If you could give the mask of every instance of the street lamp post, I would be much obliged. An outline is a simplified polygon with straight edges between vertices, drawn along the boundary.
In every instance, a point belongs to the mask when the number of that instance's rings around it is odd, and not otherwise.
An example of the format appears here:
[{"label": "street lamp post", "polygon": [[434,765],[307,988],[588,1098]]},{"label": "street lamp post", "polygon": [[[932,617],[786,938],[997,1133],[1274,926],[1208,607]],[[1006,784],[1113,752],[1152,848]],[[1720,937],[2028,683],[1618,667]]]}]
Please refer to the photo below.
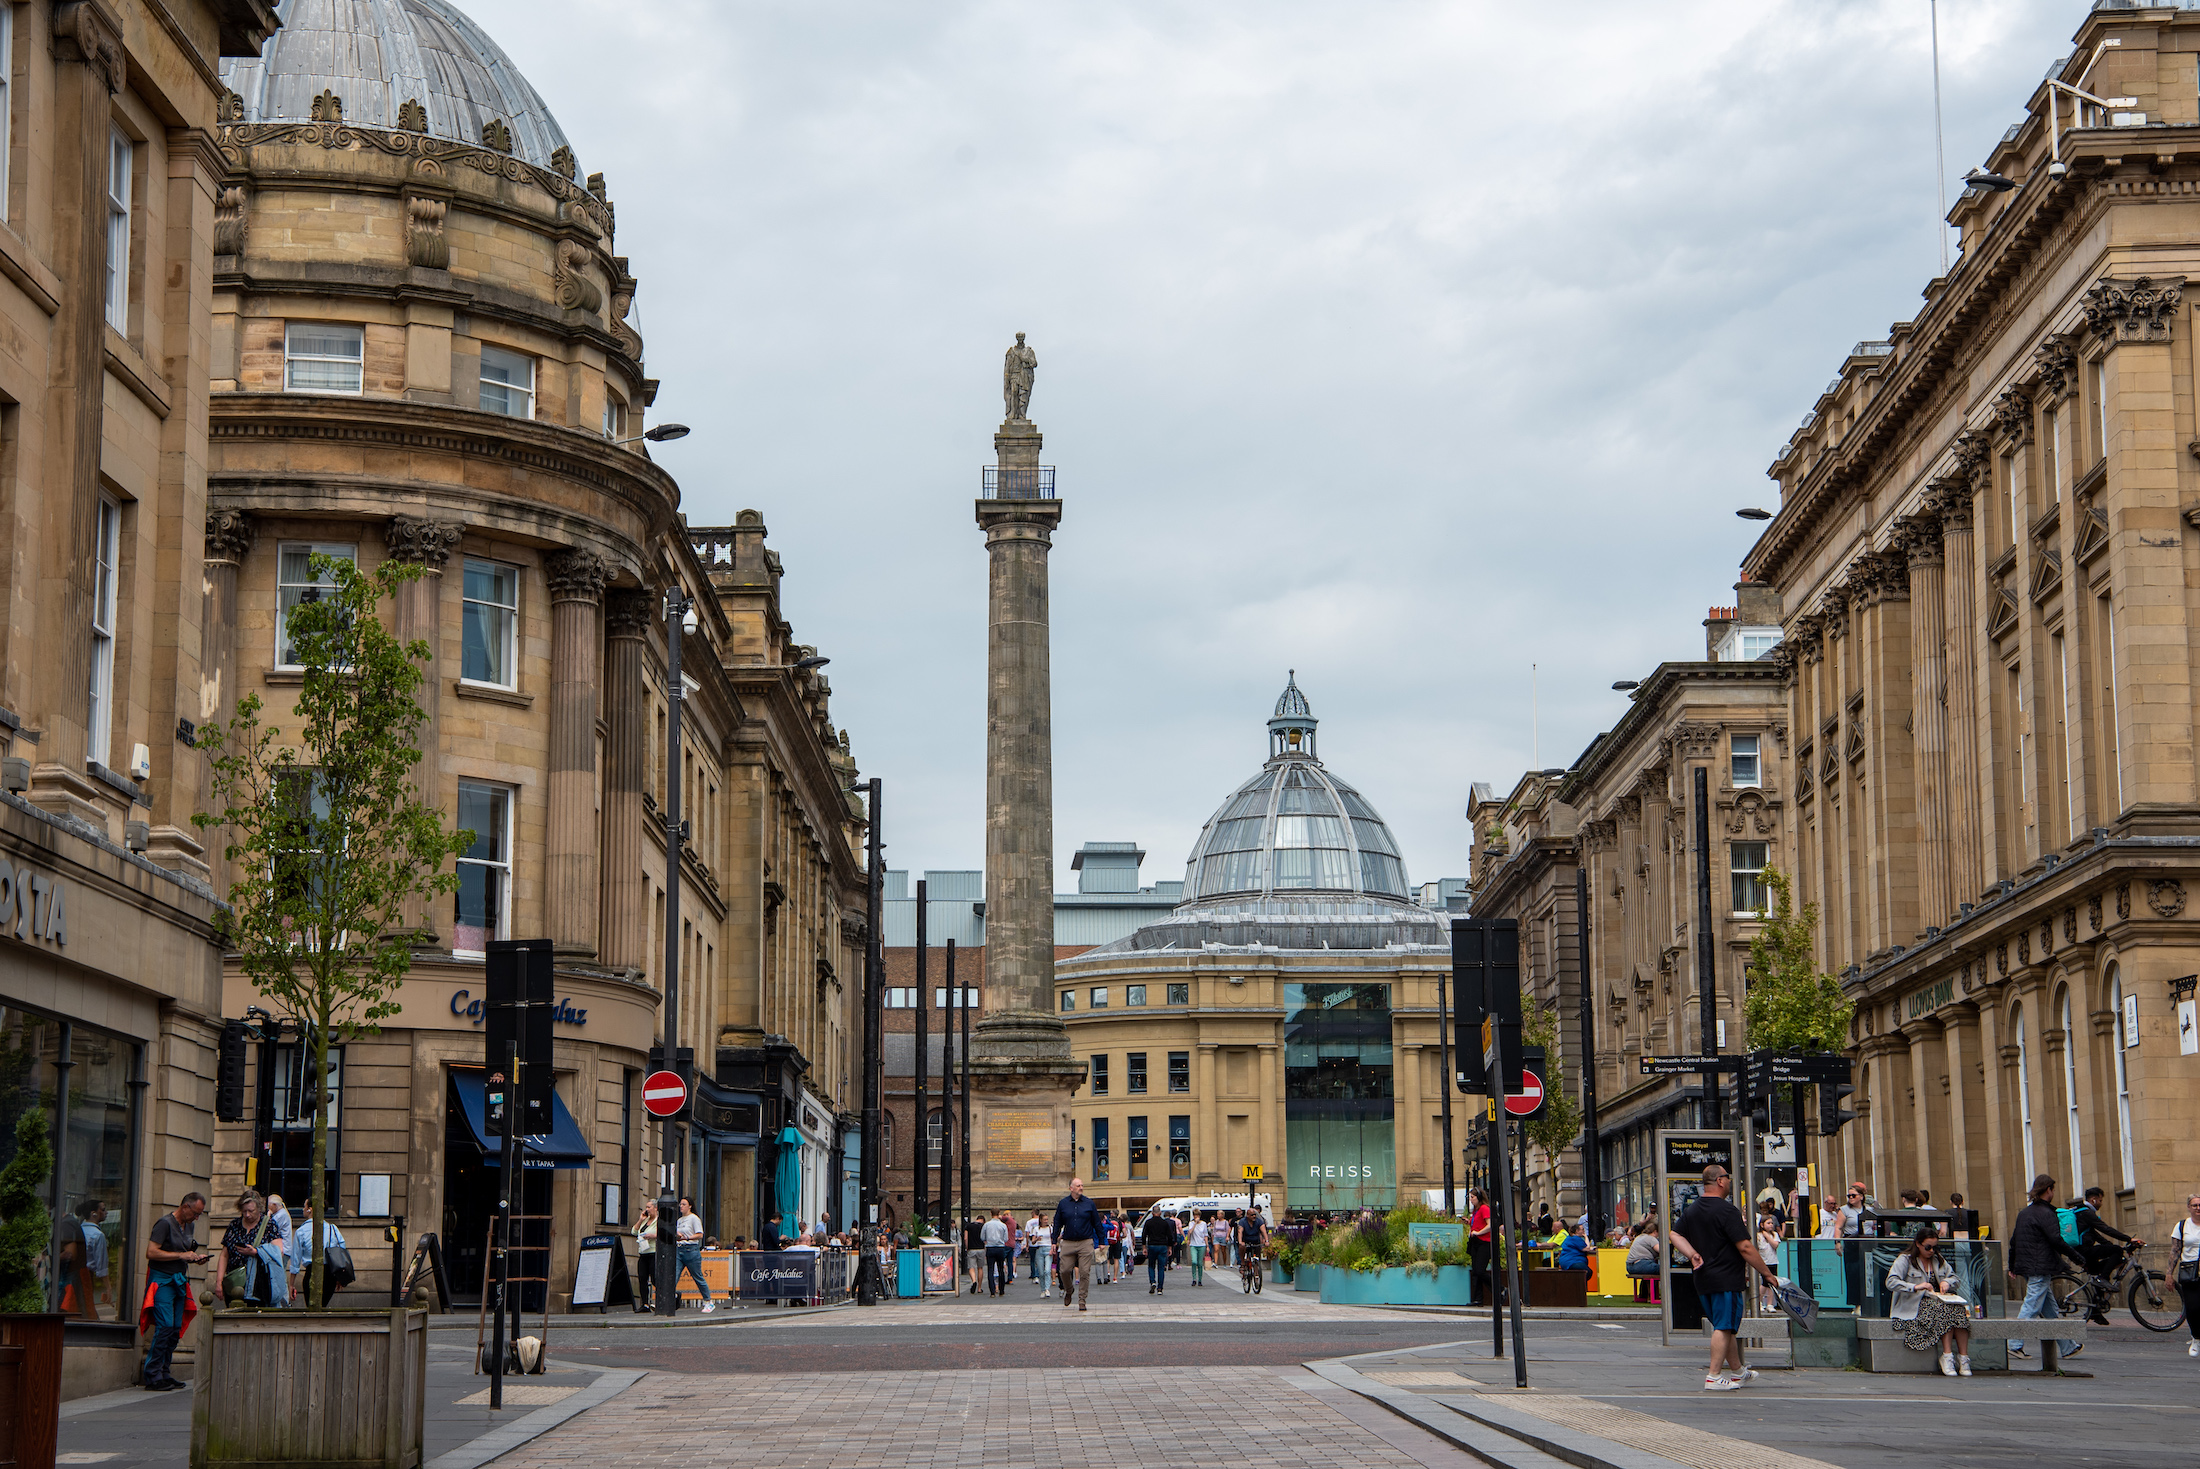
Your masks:
[{"label": "street lamp post", "polygon": [[[679,1063],[678,1044],[681,862],[689,831],[682,815],[681,751],[684,685],[681,667],[682,635],[698,626],[693,606],[677,585],[666,594],[664,606],[668,654],[668,734],[666,768],[668,802],[663,818],[666,854],[666,907],[664,965],[664,1064],[681,1073],[683,1081],[692,1089],[693,1077]],[[675,1115],[663,1121],[657,1245],[653,1258],[657,1315],[669,1317],[677,1310],[677,1234],[679,1162],[683,1153],[680,1123]]]},{"label": "street lamp post", "polygon": [[876,1304],[880,1288],[877,1237],[882,1182],[880,1069],[882,1012],[880,983],[883,960],[881,936],[883,885],[881,825],[882,780],[875,777],[867,781],[867,899],[863,997],[864,1021],[861,1199],[863,1215],[860,1225],[861,1245],[857,1281],[858,1303],[865,1306]]}]

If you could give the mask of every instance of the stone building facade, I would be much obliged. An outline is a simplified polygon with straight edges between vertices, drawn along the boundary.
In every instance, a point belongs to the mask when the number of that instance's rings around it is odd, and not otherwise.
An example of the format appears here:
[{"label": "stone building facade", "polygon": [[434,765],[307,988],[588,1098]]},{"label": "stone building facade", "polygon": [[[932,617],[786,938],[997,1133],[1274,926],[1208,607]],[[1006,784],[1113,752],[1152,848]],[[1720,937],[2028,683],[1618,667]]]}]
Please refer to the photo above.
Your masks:
[{"label": "stone building facade", "polygon": [[[1744,565],[1780,594],[1795,786],[1780,822],[1807,900],[1823,904],[1822,957],[1856,999],[1857,1122],[1839,1137],[1840,1168],[1883,1198],[1912,1185],[1963,1195],[2005,1229],[2035,1172],[2108,1190],[2114,1222],[2156,1239],[2200,1179],[2200,1144],[2187,1120],[2200,1093],[2200,1058],[2179,1034],[2178,1000],[2200,960],[2189,896],[2200,877],[2200,791],[2193,746],[2200,468],[2189,279],[2200,275],[2200,238],[2185,201],[2200,110],[2193,83],[2200,14],[2096,8],[1984,166],[2015,187],[1967,190],[1951,214],[1964,243],[1957,267],[1927,286],[1922,312],[1855,350],[1772,467],[1782,506]],[[2062,87],[2135,101],[2107,112]]]},{"label": "stone building facade", "polygon": [[[207,1180],[214,1145],[213,1078],[223,1000],[207,866],[191,825],[204,773],[188,742],[201,707],[199,529],[206,516],[207,388],[215,213],[224,164],[214,141],[222,57],[255,54],[278,22],[263,0],[108,0],[105,4],[0,6],[0,603],[0,1031],[0,1163],[14,1157],[17,1119],[42,1108],[57,1159],[47,1200],[58,1217],[48,1302],[70,1313],[63,1392],[70,1397],[127,1385],[138,1365],[133,1328],[145,1284],[142,1242],[154,1218]],[[90,1231],[104,1236],[106,1274],[78,1275]]]},{"label": "stone building facade", "polygon": [[[425,572],[388,611],[399,634],[430,643],[423,777],[474,847],[459,859],[460,891],[424,915],[399,1016],[343,1047],[330,1169],[344,1215],[387,1193],[387,1213],[440,1235],[460,1294],[478,1289],[495,1178],[479,1133],[484,945],[493,938],[550,936],[558,949],[557,1131],[532,1148],[522,1204],[560,1295],[582,1235],[631,1223],[636,1192],[656,1192],[659,1133],[637,1095],[650,1044],[660,1036],[667,947],[668,777],[677,764],[683,792],[679,1044],[694,1047],[699,1079],[682,1172],[711,1233],[755,1235],[781,1147],[800,1152],[805,1212],[834,1213],[860,1046],[861,826],[846,738],[830,722],[828,685],[786,623],[762,515],[744,510],[731,527],[689,529],[673,479],[650,459],[641,435],[656,390],[628,315],[636,290],[601,176],[584,181],[556,119],[492,41],[444,0],[366,0],[384,45],[363,51],[333,27],[344,11],[305,12],[265,54],[225,72],[211,318],[209,499],[205,518],[206,714],[221,719],[249,691],[280,726],[301,675],[286,662],[285,609],[313,592],[308,553],[417,562]],[[294,1028],[254,1048],[247,1120],[223,1128],[213,1177],[220,1196],[248,1179],[295,1197],[306,1183]],[[682,740],[671,748],[666,592],[691,601],[697,625],[684,637]],[[389,1254],[367,1243],[359,1289],[386,1289]],[[222,1014],[243,1016],[256,995],[233,969]]]}]

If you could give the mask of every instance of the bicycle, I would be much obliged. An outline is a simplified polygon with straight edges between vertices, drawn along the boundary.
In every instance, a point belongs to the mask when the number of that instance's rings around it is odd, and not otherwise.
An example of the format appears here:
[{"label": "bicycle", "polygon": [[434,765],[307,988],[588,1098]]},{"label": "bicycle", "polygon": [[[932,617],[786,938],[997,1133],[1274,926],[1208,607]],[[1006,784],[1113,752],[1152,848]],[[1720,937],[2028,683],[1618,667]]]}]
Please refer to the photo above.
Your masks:
[{"label": "bicycle", "polygon": [[1251,1294],[1259,1294],[1262,1288],[1263,1278],[1262,1262],[1266,1250],[1260,1246],[1241,1246],[1239,1250],[1239,1271],[1242,1289]]},{"label": "bicycle", "polygon": [[2060,1316],[2083,1316],[2105,1325],[2107,1311],[2116,1304],[2119,1291],[2134,1320],[2147,1330],[2159,1333],[2173,1332],[2184,1324],[2182,1301],[2173,1290],[2167,1289],[2164,1272],[2142,1268],[2135,1259],[2139,1246],[2126,1244],[2116,1270],[2106,1277],[2088,1273],[2085,1277],[2066,1271],[2055,1276],[2050,1288]]}]

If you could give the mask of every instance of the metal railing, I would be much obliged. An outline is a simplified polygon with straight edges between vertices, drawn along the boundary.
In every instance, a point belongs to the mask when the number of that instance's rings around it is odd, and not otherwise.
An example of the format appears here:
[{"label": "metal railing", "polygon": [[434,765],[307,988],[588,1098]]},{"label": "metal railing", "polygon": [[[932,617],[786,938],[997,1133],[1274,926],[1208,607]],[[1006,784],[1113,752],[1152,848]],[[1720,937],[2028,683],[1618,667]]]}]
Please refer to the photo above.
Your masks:
[{"label": "metal railing", "polygon": [[1054,467],[1012,468],[984,466],[980,498],[1000,500],[1049,501],[1056,499]]}]

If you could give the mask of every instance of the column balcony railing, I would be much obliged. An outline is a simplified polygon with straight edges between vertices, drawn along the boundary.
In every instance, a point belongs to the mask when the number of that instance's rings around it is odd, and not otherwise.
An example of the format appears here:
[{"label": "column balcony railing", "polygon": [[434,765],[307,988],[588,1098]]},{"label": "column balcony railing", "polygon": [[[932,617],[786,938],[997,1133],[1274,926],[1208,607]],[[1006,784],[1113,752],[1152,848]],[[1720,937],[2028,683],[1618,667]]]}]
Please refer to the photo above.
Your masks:
[{"label": "column balcony railing", "polygon": [[991,500],[1051,501],[1056,499],[1054,466],[1044,466],[1019,468],[984,466],[983,471],[981,498]]}]

